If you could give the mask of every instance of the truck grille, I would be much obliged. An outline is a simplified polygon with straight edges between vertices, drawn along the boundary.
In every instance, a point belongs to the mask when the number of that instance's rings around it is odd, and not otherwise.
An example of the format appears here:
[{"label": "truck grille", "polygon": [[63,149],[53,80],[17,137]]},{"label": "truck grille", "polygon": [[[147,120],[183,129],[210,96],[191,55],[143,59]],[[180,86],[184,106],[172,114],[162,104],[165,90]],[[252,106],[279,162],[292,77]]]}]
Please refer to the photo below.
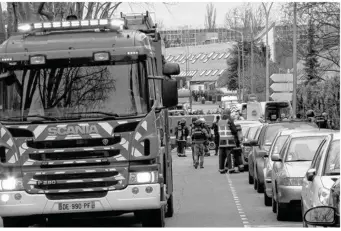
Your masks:
[{"label": "truck grille", "polygon": [[[31,148],[38,149],[65,149],[65,147],[81,148],[86,147],[86,148],[93,147],[99,147],[104,146],[103,142],[104,138],[90,138],[92,139],[80,139],[66,140],[46,141],[35,141],[31,140],[27,141],[27,146]],[[108,146],[114,145],[121,142],[121,138],[120,136],[116,136],[116,137],[105,138],[109,142],[105,145]]]},{"label": "truck grille", "polygon": [[72,170],[60,171],[52,171],[34,172],[33,175],[24,177],[24,181],[28,184],[29,193],[47,193],[51,194],[66,193],[76,193],[103,192],[111,190],[116,190],[125,188],[127,184],[128,174],[127,167],[107,168],[100,167],[102,168],[91,169],[77,168]]},{"label": "truck grille", "polygon": [[64,160],[74,160],[85,159],[104,158],[113,157],[118,155],[120,154],[120,150],[96,150],[92,151],[88,151],[68,152],[64,152],[44,153],[39,153],[29,154],[29,158],[38,161],[43,161]]}]

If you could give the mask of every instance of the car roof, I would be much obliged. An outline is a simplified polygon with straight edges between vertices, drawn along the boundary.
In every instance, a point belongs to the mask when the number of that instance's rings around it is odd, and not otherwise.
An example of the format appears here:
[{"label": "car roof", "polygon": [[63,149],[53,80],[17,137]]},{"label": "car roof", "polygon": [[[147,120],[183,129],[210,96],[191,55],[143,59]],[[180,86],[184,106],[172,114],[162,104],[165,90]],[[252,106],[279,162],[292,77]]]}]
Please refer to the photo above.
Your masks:
[{"label": "car roof", "polygon": [[256,124],[261,124],[261,122],[260,121],[250,120],[237,120],[233,122],[236,122],[234,123],[243,124],[251,124],[254,125],[252,124],[258,125]]},{"label": "car roof", "polygon": [[309,132],[305,130],[306,131],[296,132],[291,134],[290,136],[293,138],[303,137],[307,137],[318,136],[331,134],[336,131],[329,130],[325,129],[327,130],[321,130],[315,129],[317,130],[310,130]]},{"label": "car roof", "polygon": [[290,135],[294,133],[300,132],[304,132],[312,130],[315,131],[315,129],[290,129],[284,128],[283,130],[279,131],[279,135],[282,136],[286,136]]}]

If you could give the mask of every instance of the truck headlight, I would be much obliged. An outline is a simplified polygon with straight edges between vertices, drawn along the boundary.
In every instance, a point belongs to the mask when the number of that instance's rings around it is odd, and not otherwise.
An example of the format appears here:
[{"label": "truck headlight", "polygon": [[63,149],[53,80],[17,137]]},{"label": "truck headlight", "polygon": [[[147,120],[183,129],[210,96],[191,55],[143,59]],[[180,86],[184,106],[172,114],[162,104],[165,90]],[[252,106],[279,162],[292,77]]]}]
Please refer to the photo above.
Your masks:
[{"label": "truck headlight", "polygon": [[9,177],[9,178],[1,180],[1,190],[6,191],[22,190],[24,189],[22,179],[20,178]]},{"label": "truck headlight", "polygon": [[318,196],[319,200],[322,204],[323,205],[327,206],[328,204],[329,197],[330,193],[330,191],[324,188],[320,188],[318,192]]},{"label": "truck headlight", "polygon": [[129,184],[140,184],[153,183],[157,183],[158,181],[158,172],[156,171],[153,171],[149,172],[131,172],[129,175]]}]

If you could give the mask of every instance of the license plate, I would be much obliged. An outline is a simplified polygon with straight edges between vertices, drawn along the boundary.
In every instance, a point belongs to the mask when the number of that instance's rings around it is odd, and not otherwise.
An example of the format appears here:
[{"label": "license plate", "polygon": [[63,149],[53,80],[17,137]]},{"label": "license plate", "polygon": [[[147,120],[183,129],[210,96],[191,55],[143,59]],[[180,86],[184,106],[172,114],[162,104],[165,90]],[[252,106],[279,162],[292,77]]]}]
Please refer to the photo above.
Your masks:
[{"label": "license plate", "polygon": [[80,202],[62,203],[58,203],[58,210],[61,211],[78,211],[91,210],[95,209],[95,202],[93,201],[89,202]]}]

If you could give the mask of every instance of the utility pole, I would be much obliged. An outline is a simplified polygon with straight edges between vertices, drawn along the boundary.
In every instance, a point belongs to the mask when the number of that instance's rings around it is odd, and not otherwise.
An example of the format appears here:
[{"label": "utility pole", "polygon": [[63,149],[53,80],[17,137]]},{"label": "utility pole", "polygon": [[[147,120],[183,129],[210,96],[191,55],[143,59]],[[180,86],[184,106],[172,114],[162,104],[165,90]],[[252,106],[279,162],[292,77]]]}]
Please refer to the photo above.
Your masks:
[{"label": "utility pole", "polygon": [[254,56],[253,43],[254,37],[253,33],[254,25],[253,21],[254,17],[253,19],[253,13],[251,8],[251,73],[250,77],[251,83],[251,94],[254,94],[254,65],[253,67],[254,61]]},{"label": "utility pole", "polygon": [[238,93],[239,102],[241,102],[242,98],[241,84],[241,80],[240,79],[241,75],[240,68],[241,70],[240,62],[241,64],[240,59],[240,54],[239,43],[237,47],[238,49],[238,83],[239,95]]},{"label": "utility pole", "polygon": [[296,93],[297,85],[297,37],[297,28],[296,23],[297,23],[296,19],[297,13],[297,9],[296,2],[294,2],[294,13],[293,32],[293,95],[292,93],[293,110],[294,118],[296,118],[296,102],[297,96],[296,98],[297,91]]},{"label": "utility pole", "polygon": [[262,3],[266,16],[266,101],[269,101],[269,53],[268,36],[268,23],[269,15],[271,8],[273,4],[272,2],[268,11],[264,3]]}]

